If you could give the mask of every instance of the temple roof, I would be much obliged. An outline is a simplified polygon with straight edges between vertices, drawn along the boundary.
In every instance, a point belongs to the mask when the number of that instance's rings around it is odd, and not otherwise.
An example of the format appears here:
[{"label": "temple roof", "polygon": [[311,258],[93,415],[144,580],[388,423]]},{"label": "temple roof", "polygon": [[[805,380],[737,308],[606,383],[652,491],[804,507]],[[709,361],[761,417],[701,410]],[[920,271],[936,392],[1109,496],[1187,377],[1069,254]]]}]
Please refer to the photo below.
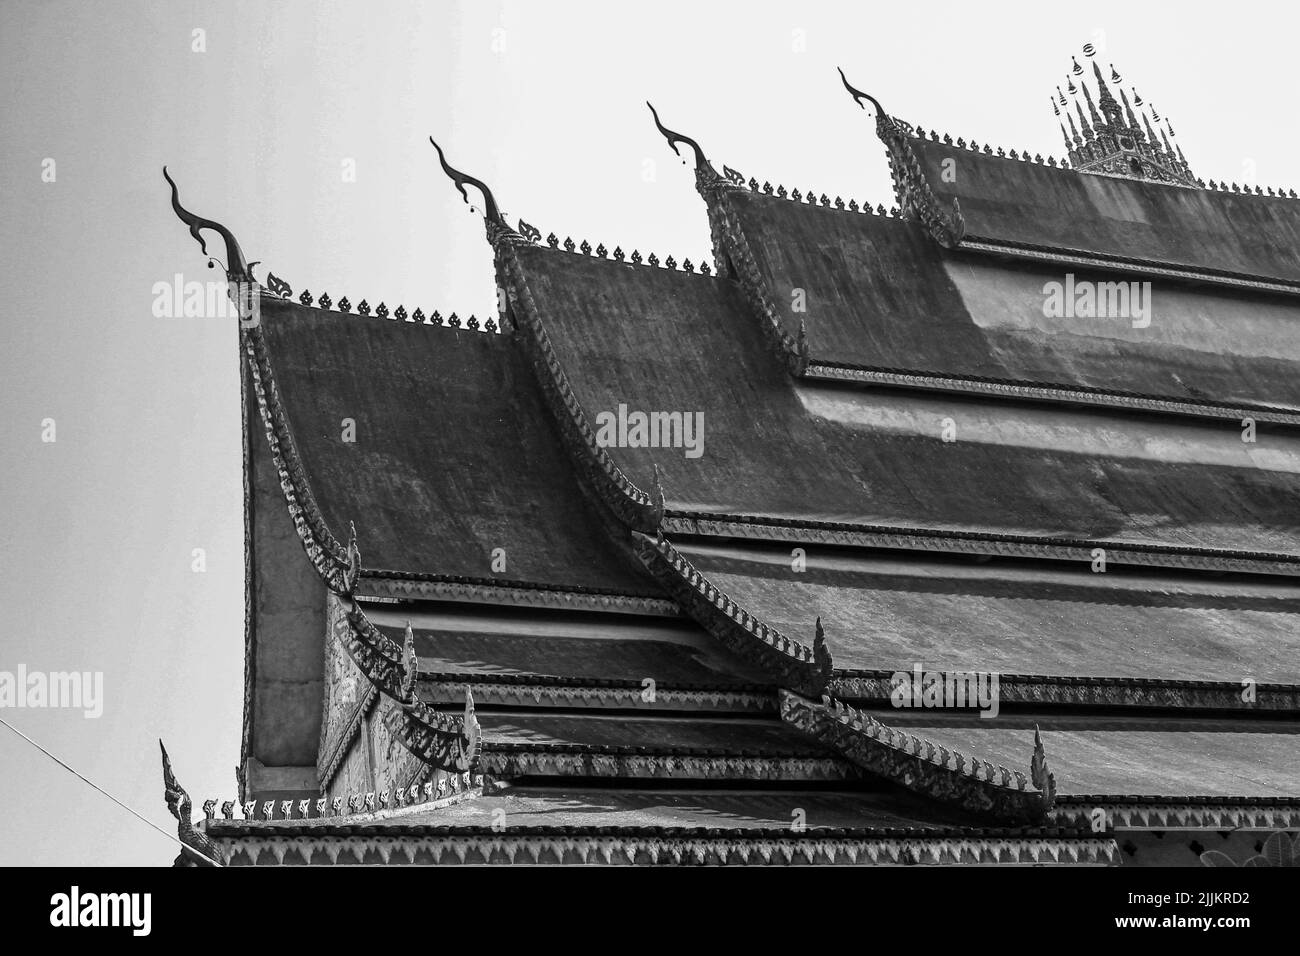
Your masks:
[{"label": "temple roof", "polygon": [[[927,182],[942,204],[958,199],[966,230],[961,246],[994,248],[1062,261],[1078,255],[1101,263],[1158,269],[1295,292],[1300,289],[1300,202],[1291,199],[1176,186],[1087,173],[993,155],[914,136],[909,138]],[[943,176],[944,161],[951,161],[955,175]]]},{"label": "temple roof", "polygon": [[[1045,285],[1065,282],[1061,267],[1033,261],[1014,261],[943,249],[914,221],[803,203],[737,188],[710,196],[713,205],[725,200],[734,228],[723,233],[728,255],[751,257],[767,295],[791,336],[805,323],[811,375],[836,374],[823,366],[844,366],[925,376],[1102,393],[1091,400],[1101,403],[1107,394],[1285,413],[1300,411],[1300,385],[1295,356],[1300,353],[1300,305],[1277,296],[1162,281],[1148,298],[1149,316],[1135,323],[1127,318],[1048,316]],[[1077,284],[1114,282],[1117,276],[1081,267],[1074,271]],[[789,308],[796,288],[804,293],[806,313]],[[931,382],[930,386],[960,390],[963,382]]]},{"label": "temple roof", "polygon": [[807,548],[804,566],[793,569],[789,549],[704,541],[682,545],[683,553],[711,580],[776,628],[797,629],[813,608],[824,624],[829,647],[838,668],[908,671],[919,661],[926,669],[991,672],[1008,675],[1050,675],[1058,678],[1119,677],[1157,682],[1174,681],[1223,682],[1225,701],[1237,698],[1244,677],[1268,684],[1300,684],[1300,600],[1289,585],[1265,579],[1186,579],[1146,573],[1098,575],[1085,567],[962,563]]},{"label": "temple roof", "polygon": [[[617,554],[584,496],[518,351],[502,336],[333,313],[267,297],[262,305],[262,329],[279,394],[308,481],[327,526],[340,530],[357,523],[367,573],[410,572],[495,583],[654,594],[654,586],[638,573],[634,561]],[[493,550],[505,549],[505,572],[492,571]],[[342,440],[346,419],[355,423],[355,442]]]},{"label": "temple roof", "polygon": [[935,534],[935,542],[982,537],[1027,547],[1087,549],[1098,542],[1123,552],[1169,555],[1171,562],[1189,554],[1291,567],[1300,555],[1300,526],[1290,502],[1300,488],[1300,477],[1284,469],[1270,472],[1251,463],[1234,431],[1235,453],[1190,450],[1171,457],[1157,452],[1173,442],[1113,447],[1106,422],[1095,423],[1096,434],[1082,442],[1062,438],[1055,419],[1025,420],[1022,412],[991,401],[976,406],[974,430],[953,443],[942,440],[942,422],[951,406],[893,408],[888,396],[790,377],[765,346],[739,290],[729,281],[530,246],[516,248],[534,307],[588,423],[620,409],[704,414],[704,453],[692,459],[680,448],[610,447],[609,457],[633,474],[662,473],[668,524],[720,517],[770,525],[823,523],[849,529]]},{"label": "temple roof", "polygon": [[1111,718],[1041,715],[1022,718],[1002,713],[996,720],[932,711],[893,711],[889,718],[897,725],[951,747],[984,754],[995,760],[1019,753],[1032,744],[1036,724],[1050,742],[1058,792],[1064,795],[1137,795],[1290,798],[1293,807],[1300,788],[1300,736],[1292,720],[1225,719]]}]

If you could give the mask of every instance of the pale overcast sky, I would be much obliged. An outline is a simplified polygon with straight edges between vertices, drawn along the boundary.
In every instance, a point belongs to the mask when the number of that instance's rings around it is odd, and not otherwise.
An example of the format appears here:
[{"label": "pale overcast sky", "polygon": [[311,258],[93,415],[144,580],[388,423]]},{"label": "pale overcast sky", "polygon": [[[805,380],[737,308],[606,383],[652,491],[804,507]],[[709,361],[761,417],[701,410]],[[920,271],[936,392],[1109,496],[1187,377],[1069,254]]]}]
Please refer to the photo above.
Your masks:
[{"label": "pale overcast sky", "polygon": [[[3,235],[0,499],[4,504],[0,591],[6,613],[0,669],[103,671],[104,715],[95,721],[69,711],[3,710],[2,715],[168,831],[176,828],[163,803],[156,737],[164,738],[193,800],[235,797],[243,669],[243,585],[237,337],[234,323],[152,317],[153,284],[177,274],[207,280],[199,250],[171,212],[160,166],[168,164],[190,209],[231,226],[248,254],[299,290],[486,316],[495,307],[491,260],[481,226],[437,167],[427,136],[437,135],[453,164],[488,181],[512,222],[520,216],[546,232],[700,261],[710,250],[705,211],[690,174],[654,130],[643,101],[653,99],[667,125],[698,139],[713,160],[772,183],[892,205],[887,166],[870,118],[841,89],[836,66],[900,118],[969,139],[1059,156],[1064,152],[1049,98],[1087,41],[1172,122],[1194,172],[1204,177],[1300,188],[1300,152],[1292,126],[1296,8],[1284,4],[1124,3],[505,3],[5,2],[0,7]],[[177,847],[0,729],[0,864],[168,864]],[[56,420],[57,442],[40,441],[45,418]],[[193,549],[205,549],[206,572],[191,570]],[[355,160],[356,182],[343,182],[344,161]],[[205,30],[206,51],[194,52],[194,30]]]}]

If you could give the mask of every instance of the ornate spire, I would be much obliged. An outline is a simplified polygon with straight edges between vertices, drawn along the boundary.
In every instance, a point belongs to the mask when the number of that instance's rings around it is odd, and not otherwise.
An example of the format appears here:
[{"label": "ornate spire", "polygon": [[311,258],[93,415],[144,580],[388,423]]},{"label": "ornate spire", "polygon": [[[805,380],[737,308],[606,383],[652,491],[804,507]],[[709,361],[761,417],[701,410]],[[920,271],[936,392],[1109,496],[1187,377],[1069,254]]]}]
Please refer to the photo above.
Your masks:
[{"label": "ornate spire", "polygon": [[1144,112],[1143,119],[1148,140],[1152,146],[1158,149],[1158,137],[1151,125],[1149,117]]},{"label": "ornate spire", "polygon": [[[1104,121],[1098,112],[1093,102],[1090,91],[1086,84],[1081,81],[1081,84],[1093,126],[1096,127],[1102,125]],[[1080,109],[1080,116],[1082,120],[1082,109]]]},{"label": "ornate spire", "polygon": [[[1122,78],[1112,64],[1109,81],[1094,58],[1092,68],[1098,94],[1095,103],[1090,86],[1080,78],[1083,96],[1075,100],[1078,127],[1076,131],[1073,117],[1065,110],[1073,138],[1073,148],[1070,153],[1070,166],[1081,172],[1193,187],[1198,183],[1183,157],[1168,141],[1169,136],[1158,135],[1151,123],[1160,123],[1160,117],[1150,105],[1143,111],[1143,100],[1134,88],[1131,103],[1129,95],[1121,88]],[[1092,59],[1096,51],[1085,44],[1084,54]],[[1112,83],[1120,89],[1118,103],[1110,88]],[[1067,73],[1067,84],[1072,94],[1076,89]],[[1072,137],[1062,130],[1069,146]]]},{"label": "ornate spire", "polygon": [[486,230],[489,241],[495,246],[500,241],[513,241],[526,242],[526,240],[510,227],[501,214],[494,197],[490,190],[481,180],[457,170],[449,165],[439,144],[430,135],[429,140],[437,151],[442,170],[453,182],[467,204],[471,203],[465,188],[466,184],[474,186],[482,194]]},{"label": "ornate spire", "polygon": [[1132,129],[1136,134],[1141,135],[1141,131],[1136,117],[1123,90],[1121,88],[1121,99],[1125,113],[1128,127]]},{"label": "ornate spire", "polygon": [[[1083,112],[1082,104],[1076,100],[1076,105],[1083,141],[1091,141],[1093,133]],[[1096,117],[1095,110],[1093,110],[1094,118]]]},{"label": "ornate spire", "polygon": [[1097,62],[1094,59],[1093,64],[1094,72],[1099,89],[1099,104],[1102,112],[1110,124],[1116,126],[1122,126],[1122,116],[1120,108],[1110,92]]},{"label": "ornate spire", "polygon": [[696,166],[697,184],[725,182],[711,165],[698,143],[690,137],[678,133],[663,126],[653,105],[648,100],[646,105],[650,109],[657,129],[665,138],[675,154],[680,156],[679,143],[687,145],[693,150]]},{"label": "ornate spire", "polygon": [[226,260],[222,265],[229,279],[234,282],[254,283],[251,268],[259,262],[248,263],[237,240],[229,229],[220,223],[195,215],[184,208],[179,201],[178,188],[174,180],[170,176],[166,166],[163,166],[163,174],[171,189],[171,202],[173,210],[179,219],[189,227],[190,234],[199,244],[204,255],[208,257],[208,264],[211,269],[214,262],[221,262],[208,253],[206,242],[200,231],[207,228],[219,234],[224,241],[226,249]]}]

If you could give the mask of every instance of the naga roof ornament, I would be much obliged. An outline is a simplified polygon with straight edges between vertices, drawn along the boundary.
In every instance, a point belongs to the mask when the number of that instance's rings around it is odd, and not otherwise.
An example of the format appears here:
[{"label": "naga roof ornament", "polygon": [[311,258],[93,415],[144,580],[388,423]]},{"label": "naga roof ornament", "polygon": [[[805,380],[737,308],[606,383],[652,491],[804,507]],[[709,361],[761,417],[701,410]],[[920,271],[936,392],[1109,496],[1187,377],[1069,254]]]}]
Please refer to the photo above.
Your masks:
[{"label": "naga roof ornament", "polygon": [[676,155],[681,156],[678,143],[690,146],[695,156],[697,184],[699,188],[726,182],[717,172],[708,160],[698,142],[692,138],[666,128],[661,122],[653,105],[648,100],[646,105],[650,109],[657,129],[664,137]]},{"label": "naga roof ornament", "polygon": [[453,182],[465,202],[473,208],[465,188],[467,184],[477,188],[483,197],[483,208],[486,232],[490,243],[495,247],[500,243],[527,242],[528,240],[508,224],[500,212],[494,196],[486,184],[477,178],[464,173],[451,166],[446,160],[444,152],[431,135],[429,141],[437,151],[442,170]]},{"label": "naga roof ornament", "polygon": [[222,261],[208,253],[206,241],[202,235],[202,230],[209,229],[219,234],[224,242],[226,249],[226,260],[222,265],[229,279],[234,282],[255,283],[251,269],[259,262],[248,263],[237,240],[227,227],[215,221],[195,215],[183,207],[179,201],[178,188],[164,165],[163,174],[171,189],[171,202],[173,210],[179,219],[189,227],[190,234],[199,244],[202,252],[208,259],[209,268]]},{"label": "naga roof ornament", "polygon": [[965,224],[957,198],[953,199],[950,207],[943,207],[931,189],[909,140],[911,130],[908,125],[890,116],[874,97],[853,87],[848,81],[842,69],[838,69],[843,85],[861,108],[866,109],[866,102],[870,102],[876,111],[876,130],[878,136],[886,146],[899,207],[903,216],[910,214],[924,225],[934,239],[946,248],[953,248],[960,244],[965,234]]},{"label": "naga roof ornament", "polygon": [[[178,838],[185,848],[177,862],[178,865],[210,866],[221,866],[224,862],[224,854],[220,847],[204,833],[195,828],[192,822],[192,802],[189,795],[176,778],[163,742],[159,739],[164,779],[164,796],[167,807],[178,822]],[[205,819],[212,819],[215,801],[210,800],[204,803]]]}]

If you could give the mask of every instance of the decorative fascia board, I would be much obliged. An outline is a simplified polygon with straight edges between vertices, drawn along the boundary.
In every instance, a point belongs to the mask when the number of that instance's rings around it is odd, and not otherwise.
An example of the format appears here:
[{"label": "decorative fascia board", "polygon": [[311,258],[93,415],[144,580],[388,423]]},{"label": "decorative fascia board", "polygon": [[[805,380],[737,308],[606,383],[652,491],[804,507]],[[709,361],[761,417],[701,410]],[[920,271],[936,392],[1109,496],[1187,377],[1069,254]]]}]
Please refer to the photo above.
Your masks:
[{"label": "decorative fascia board", "polygon": [[[1255,701],[1242,701],[1242,684],[1233,682],[1111,677],[1052,676],[1023,674],[1001,674],[999,678],[999,695],[1002,706],[1021,703],[1087,707],[1123,707],[1180,711],[1205,710],[1268,714],[1283,712],[1300,712],[1300,684],[1257,684],[1253,686]],[[857,672],[837,671],[829,683],[826,693],[841,699],[889,704],[892,671]]]},{"label": "decorative fascia board", "polygon": [[725,686],[695,689],[656,684],[651,700],[639,681],[600,683],[564,680],[542,681],[523,674],[517,681],[502,681],[490,675],[421,674],[422,693],[436,704],[463,699],[466,689],[472,690],[477,705],[524,707],[629,710],[745,713],[774,715],[777,711],[775,691],[771,688],[748,690]]},{"label": "decorative fascia board", "polygon": [[1300,829],[1300,797],[1264,798],[1117,796],[1071,796],[1060,796],[1049,818],[1055,824],[1067,826],[1090,826],[1099,822],[1115,831],[1136,830],[1284,830]]},{"label": "decorative fascia board", "polygon": [[1300,557],[1279,553],[1137,544],[1038,536],[865,525],[673,510],[665,513],[662,526],[664,533],[705,537],[733,537],[756,540],[895,550],[913,550],[1088,562],[1093,561],[1093,549],[1104,549],[1107,562],[1188,570],[1300,576]]},{"label": "decorative fascia board", "polygon": [[826,696],[820,704],[787,691],[781,691],[781,719],[843,755],[863,769],[933,799],[1006,822],[1028,825],[1041,823],[1051,805],[1051,787],[1047,793],[1026,790],[1026,776],[972,757],[968,766],[965,756],[922,738],[897,731],[866,714]]},{"label": "decorative fascia board", "polygon": [[283,834],[255,827],[223,829],[218,840],[231,866],[302,864],[360,865],[553,864],[617,865],[788,865],[795,864],[850,865],[1119,865],[1121,853],[1113,838],[1076,835],[1042,836],[977,831],[945,833],[916,830],[901,836],[886,832],[809,829],[799,833],[787,830],[744,831],[695,828],[564,828],[508,828],[498,832],[486,828],[414,826],[395,834],[372,832],[372,828],[330,826]]},{"label": "decorative fascia board", "polygon": [[913,371],[858,366],[821,361],[815,358],[811,359],[803,376],[811,380],[841,382],[1020,400],[1094,406],[1114,409],[1208,419],[1223,419],[1241,421],[1248,418],[1261,422],[1291,426],[1300,425],[1300,413],[1265,406],[1237,405],[1178,399],[1090,388],[1072,387],[1023,381],[989,379]]},{"label": "decorative fascia board", "polygon": [[480,603],[564,610],[589,611],[675,617],[681,617],[681,612],[675,603],[667,599],[645,595],[615,593],[592,589],[553,587],[527,583],[381,570],[366,568],[356,587],[357,598],[375,597],[408,600],[432,600],[465,603]]},{"label": "decorative fascia board", "polygon": [[653,494],[645,492],[629,479],[596,440],[596,436],[556,354],[512,243],[499,243],[495,245],[498,277],[513,302],[518,306],[517,315],[524,332],[518,339],[526,350],[547,404],[558,426],[571,459],[590,487],[623,524],[637,531],[654,532],[663,515],[663,494],[656,480]]},{"label": "decorative fascia board", "polygon": [[1300,283],[1291,283],[1235,273],[1180,267],[1149,260],[1105,255],[1069,249],[1048,247],[999,239],[971,236],[961,243],[962,249],[1032,261],[1110,271],[1146,277],[1159,277],[1292,296],[1300,295]]},{"label": "decorative fascia board", "polygon": [[818,619],[813,648],[792,640],[745,609],[703,575],[660,534],[655,537],[634,533],[634,545],[638,555],[654,577],[663,585],[684,610],[730,651],[773,677],[775,683],[814,695],[821,694],[831,676],[833,665]]},{"label": "decorative fascia board", "polygon": [[746,781],[840,781],[860,779],[864,774],[852,763],[834,756],[812,756],[805,754],[771,754],[759,756],[741,756],[724,749],[686,748],[664,748],[647,753],[637,747],[568,746],[490,743],[484,745],[478,764],[485,774],[504,779],[541,776],[632,779]]}]

